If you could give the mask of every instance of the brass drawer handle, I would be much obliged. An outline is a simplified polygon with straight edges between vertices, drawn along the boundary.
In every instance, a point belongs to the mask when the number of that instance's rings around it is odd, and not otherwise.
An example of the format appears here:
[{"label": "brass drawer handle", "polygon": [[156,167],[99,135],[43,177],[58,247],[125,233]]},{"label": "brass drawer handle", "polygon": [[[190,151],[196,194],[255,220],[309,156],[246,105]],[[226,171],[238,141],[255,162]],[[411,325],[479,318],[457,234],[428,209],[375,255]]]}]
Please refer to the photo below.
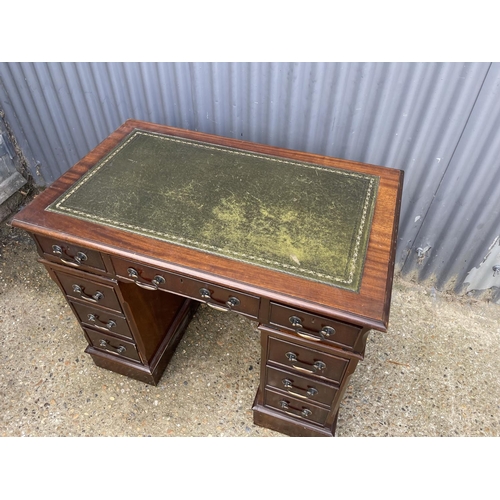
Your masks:
[{"label": "brass drawer handle", "polygon": [[63,263],[73,266],[79,266],[88,259],[87,255],[80,250],[74,258],[64,257],[64,253],[62,249],[59,245],[53,245],[52,250],[54,255],[58,256]]},{"label": "brass drawer handle", "polygon": [[298,361],[298,357],[296,353],[291,352],[287,352],[285,355],[290,362],[292,367],[298,370],[313,374],[322,371],[326,369],[326,364],[322,361],[319,360],[314,362],[312,365]]},{"label": "brass drawer handle", "polygon": [[96,291],[93,295],[89,295],[84,293],[84,288],[77,284],[73,284],[72,288],[75,293],[79,294],[81,298],[87,301],[94,303],[96,303],[104,298],[104,294],[100,291]]},{"label": "brass drawer handle", "polygon": [[229,298],[225,305],[219,304],[217,302],[213,302],[211,297],[211,293],[207,288],[202,288],[199,290],[201,298],[205,300],[205,304],[214,309],[220,311],[227,312],[232,310],[232,309],[240,304],[240,300],[233,296],[229,297]]},{"label": "brass drawer handle", "polygon": [[159,285],[165,283],[165,278],[159,275],[155,276],[151,283],[143,281],[141,281],[139,275],[138,271],[133,268],[127,268],[128,276],[134,280],[135,284],[145,289],[152,290],[157,290]]},{"label": "brass drawer handle", "polygon": [[[327,339],[335,334],[335,329],[330,326],[325,326],[319,331],[317,335],[314,333],[310,333],[305,330],[302,324],[302,320],[297,316],[290,316],[289,320],[296,333],[300,336],[307,339],[315,341],[319,341]],[[320,338],[317,337],[318,334]]]},{"label": "brass drawer handle", "polygon": [[[305,399],[311,398],[318,394],[318,390],[314,387],[310,387],[306,390],[294,386],[291,380],[285,378],[282,381],[284,387],[290,395]],[[301,392],[295,392],[299,390]]]},{"label": "brass drawer handle", "polygon": [[91,313],[89,313],[88,316],[88,320],[94,323],[99,323],[105,327],[105,328],[110,329],[116,327],[116,322],[110,319],[110,320],[106,322],[104,321],[99,320],[99,316]]},{"label": "brass drawer handle", "polygon": [[292,414],[292,415],[301,417],[306,418],[310,417],[312,415],[312,411],[309,409],[305,407],[301,410],[296,408],[291,407],[288,401],[282,400],[279,402],[281,409],[282,409],[287,413]]},{"label": "brass drawer handle", "polygon": [[101,339],[99,343],[100,347],[112,352],[114,352],[120,354],[124,353],[126,351],[126,347],[122,345],[118,347],[116,347],[112,346],[109,342],[103,339]]}]

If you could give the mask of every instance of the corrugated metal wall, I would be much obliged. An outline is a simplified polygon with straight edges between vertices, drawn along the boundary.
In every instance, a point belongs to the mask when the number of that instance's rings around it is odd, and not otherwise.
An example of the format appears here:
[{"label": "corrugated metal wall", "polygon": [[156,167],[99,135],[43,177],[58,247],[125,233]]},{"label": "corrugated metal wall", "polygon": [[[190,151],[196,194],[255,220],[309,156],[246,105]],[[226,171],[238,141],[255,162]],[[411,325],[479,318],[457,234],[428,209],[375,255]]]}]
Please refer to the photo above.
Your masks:
[{"label": "corrugated metal wall", "polygon": [[[437,189],[418,233],[412,241],[413,250],[406,261],[404,271],[416,271],[420,279],[433,278],[439,288],[448,285],[458,291],[466,278],[468,271],[479,266],[494,241],[500,234],[500,63],[496,63],[491,66],[460,139]],[[423,259],[419,259],[416,248],[428,249]],[[500,272],[491,284],[500,289]],[[494,273],[491,265],[487,270],[487,274],[492,277]],[[496,302],[500,296],[497,290],[493,297]],[[418,189],[410,183],[410,189]],[[493,264],[500,264],[500,260]]]},{"label": "corrugated metal wall", "polygon": [[433,278],[438,287],[450,284],[459,292],[469,270],[479,265],[500,230],[496,221],[498,193],[494,178],[498,173],[500,109],[497,93],[500,64],[480,63],[17,63],[0,63],[0,105],[25,154],[37,184],[50,183],[129,117],[284,147],[388,166],[406,171],[397,266],[404,273],[415,273],[419,279]]}]

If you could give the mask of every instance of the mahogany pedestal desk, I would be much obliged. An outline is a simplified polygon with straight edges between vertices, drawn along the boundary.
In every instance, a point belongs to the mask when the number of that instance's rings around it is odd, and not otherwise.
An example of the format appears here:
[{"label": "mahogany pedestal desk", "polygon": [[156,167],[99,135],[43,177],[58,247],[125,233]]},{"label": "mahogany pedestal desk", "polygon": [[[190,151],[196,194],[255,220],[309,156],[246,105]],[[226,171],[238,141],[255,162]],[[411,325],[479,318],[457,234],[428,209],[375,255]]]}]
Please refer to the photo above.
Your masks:
[{"label": "mahogany pedestal desk", "polygon": [[150,384],[157,384],[198,304],[203,303],[221,311],[241,314],[258,322],[261,338],[260,385],[253,405],[254,423],[293,436],[334,436],[341,397],[358,362],[363,359],[369,329],[385,332],[388,322],[403,175],[402,171],[252,143],[138,121],[130,119],[36,198],[14,218],[13,225],[25,229],[33,236],[43,265],[60,288],[81,325],[88,344],[86,351],[99,366]]}]

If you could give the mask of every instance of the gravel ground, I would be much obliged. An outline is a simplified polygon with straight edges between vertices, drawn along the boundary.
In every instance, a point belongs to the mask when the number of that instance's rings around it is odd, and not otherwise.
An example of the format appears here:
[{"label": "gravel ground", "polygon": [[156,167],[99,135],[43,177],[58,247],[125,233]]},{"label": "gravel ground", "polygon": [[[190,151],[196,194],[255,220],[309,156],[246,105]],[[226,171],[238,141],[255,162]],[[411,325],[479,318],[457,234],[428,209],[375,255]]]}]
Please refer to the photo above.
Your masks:
[{"label": "gravel ground", "polygon": [[[259,378],[260,346],[256,324],[240,316],[216,312],[206,307],[199,308],[158,386],[154,387],[96,367],[90,357],[83,353],[86,343],[80,328],[59,290],[37,260],[34,244],[26,234],[4,222],[0,227],[0,436],[244,436],[279,437],[283,435],[253,425],[251,408]],[[499,436],[500,430],[500,306],[444,294],[397,277],[394,287],[389,333],[371,332],[367,346],[365,360],[358,365],[341,407],[337,430],[338,437],[374,436]]]}]

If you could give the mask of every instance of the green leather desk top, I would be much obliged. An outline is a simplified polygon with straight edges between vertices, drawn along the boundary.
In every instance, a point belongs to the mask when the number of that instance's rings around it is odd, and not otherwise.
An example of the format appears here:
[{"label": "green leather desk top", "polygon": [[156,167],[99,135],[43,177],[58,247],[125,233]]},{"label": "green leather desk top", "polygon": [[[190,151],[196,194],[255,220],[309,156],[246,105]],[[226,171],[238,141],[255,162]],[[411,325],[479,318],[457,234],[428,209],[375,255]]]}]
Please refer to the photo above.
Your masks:
[{"label": "green leather desk top", "polygon": [[46,209],[52,211],[264,267],[355,291],[359,290],[379,181],[377,176],[359,173],[175,137],[136,129],[64,194]]}]

